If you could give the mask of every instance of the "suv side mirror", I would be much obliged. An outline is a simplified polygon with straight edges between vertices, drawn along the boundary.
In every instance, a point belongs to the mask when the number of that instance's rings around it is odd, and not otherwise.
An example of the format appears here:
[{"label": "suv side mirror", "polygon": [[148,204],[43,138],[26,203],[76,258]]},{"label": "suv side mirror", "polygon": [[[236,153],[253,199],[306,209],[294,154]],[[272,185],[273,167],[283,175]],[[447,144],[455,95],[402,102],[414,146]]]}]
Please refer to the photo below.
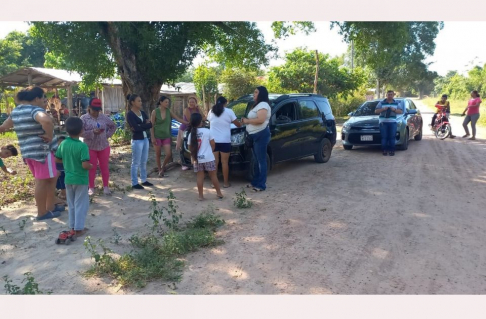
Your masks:
[{"label": "suv side mirror", "polygon": [[415,109],[409,109],[411,110],[406,110],[406,113],[409,114],[417,114],[417,110]]},{"label": "suv side mirror", "polygon": [[354,112],[350,112],[349,114],[348,112],[348,116],[353,116],[354,114]]}]

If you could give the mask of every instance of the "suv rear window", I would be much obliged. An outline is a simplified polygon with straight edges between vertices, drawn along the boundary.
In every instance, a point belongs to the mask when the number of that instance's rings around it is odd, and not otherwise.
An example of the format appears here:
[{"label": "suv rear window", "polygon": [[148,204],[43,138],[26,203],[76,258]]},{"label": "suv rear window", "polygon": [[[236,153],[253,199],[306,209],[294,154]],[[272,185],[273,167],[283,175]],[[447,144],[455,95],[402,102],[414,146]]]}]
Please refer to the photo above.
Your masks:
[{"label": "suv rear window", "polygon": [[316,105],[313,101],[307,100],[301,100],[303,101],[299,101],[301,112],[301,117],[299,118],[303,119],[314,118],[319,116],[319,112]]},{"label": "suv rear window", "polygon": [[324,114],[326,118],[326,119],[331,120],[335,119],[334,118],[331,107],[328,101],[323,99],[317,99],[316,101],[319,108]]}]

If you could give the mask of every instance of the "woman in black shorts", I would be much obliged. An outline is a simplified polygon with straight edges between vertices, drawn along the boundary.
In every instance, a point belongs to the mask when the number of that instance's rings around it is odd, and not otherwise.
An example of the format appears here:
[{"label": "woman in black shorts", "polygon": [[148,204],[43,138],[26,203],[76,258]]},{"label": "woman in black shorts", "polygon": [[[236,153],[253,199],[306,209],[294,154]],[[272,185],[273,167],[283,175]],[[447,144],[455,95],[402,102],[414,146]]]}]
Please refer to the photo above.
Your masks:
[{"label": "woman in black shorts", "polygon": [[227,99],[222,96],[218,98],[216,103],[209,112],[207,117],[210,123],[210,133],[212,138],[214,138],[215,144],[214,154],[215,158],[216,168],[218,168],[220,155],[221,155],[221,160],[224,182],[223,187],[225,188],[230,187],[229,180],[229,158],[231,150],[231,123],[238,127],[241,127],[241,123],[237,119],[235,114],[232,110],[225,107],[227,103]]}]

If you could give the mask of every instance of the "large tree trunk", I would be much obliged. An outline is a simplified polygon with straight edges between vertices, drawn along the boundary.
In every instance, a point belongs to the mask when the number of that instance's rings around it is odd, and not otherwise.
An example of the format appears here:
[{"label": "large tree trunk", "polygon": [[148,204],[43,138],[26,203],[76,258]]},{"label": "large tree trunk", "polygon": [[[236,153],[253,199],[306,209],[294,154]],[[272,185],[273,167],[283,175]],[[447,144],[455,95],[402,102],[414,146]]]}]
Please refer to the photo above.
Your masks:
[{"label": "large tree trunk", "polygon": [[100,23],[102,32],[107,39],[114,56],[122,82],[123,90],[125,95],[132,94],[136,94],[141,97],[144,111],[150,116],[151,111],[157,106],[158,99],[160,94],[160,90],[163,82],[162,79],[155,81],[147,79],[143,76],[145,72],[139,72],[138,70],[137,57],[128,46],[123,44],[119,35],[118,28],[113,22],[108,22],[104,23]]}]

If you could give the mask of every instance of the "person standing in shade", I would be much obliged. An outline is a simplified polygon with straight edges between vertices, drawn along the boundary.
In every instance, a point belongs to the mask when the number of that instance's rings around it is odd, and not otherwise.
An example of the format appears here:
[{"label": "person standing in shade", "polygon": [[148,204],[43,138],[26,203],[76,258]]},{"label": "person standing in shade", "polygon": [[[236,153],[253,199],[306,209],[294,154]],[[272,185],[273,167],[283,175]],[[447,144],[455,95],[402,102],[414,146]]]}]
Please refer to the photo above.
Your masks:
[{"label": "person standing in shade", "polygon": [[59,146],[56,153],[56,161],[62,163],[65,170],[66,195],[68,204],[69,214],[69,225],[71,232],[77,236],[84,235],[86,232],[85,223],[89,207],[88,183],[89,177],[88,171],[94,166],[90,162],[90,158],[88,146],[79,140],[83,130],[83,123],[81,119],[76,117],[69,117],[66,122],[66,130],[69,135]]},{"label": "person standing in shade", "polygon": [[90,100],[89,108],[87,113],[81,116],[81,120],[83,121],[83,134],[84,142],[89,146],[90,161],[92,168],[89,172],[89,195],[94,195],[96,175],[98,164],[100,168],[103,183],[104,195],[111,195],[111,192],[109,188],[109,169],[110,147],[108,139],[115,133],[117,126],[107,115],[101,113],[102,109],[102,103],[100,99],[95,98]]},{"label": "person standing in shade", "polygon": [[394,99],[395,94],[393,90],[389,90],[387,93],[387,98],[379,102],[375,110],[375,114],[379,114],[379,119],[381,138],[381,146],[384,157],[385,156],[389,155],[394,157],[396,148],[395,146],[396,140],[397,122],[396,120],[397,114],[401,114],[405,111],[402,103]]},{"label": "person standing in shade", "polygon": [[56,169],[56,164],[53,152],[57,149],[57,140],[54,135],[54,126],[52,118],[46,113],[47,103],[47,99],[44,90],[38,87],[29,87],[17,93],[16,98],[17,107],[13,109],[11,115],[0,127],[0,134],[13,128],[17,136],[22,157],[32,173],[35,179],[35,189],[34,196],[37,206],[37,220],[43,220],[59,217],[61,212],[65,210],[64,206],[57,206],[55,203],[55,189],[58,173]]},{"label": "person standing in shade", "polygon": [[215,148],[213,152],[215,159],[216,171],[218,168],[220,155],[221,156],[221,160],[224,184],[223,185],[224,189],[230,187],[229,178],[229,158],[231,150],[231,122],[238,127],[241,127],[241,123],[237,119],[234,111],[225,107],[227,103],[227,99],[222,96],[217,99],[216,103],[208,113],[208,119],[210,123],[210,129],[211,135],[214,139],[215,143]]},{"label": "person standing in shade", "polygon": [[[197,101],[196,97],[189,97],[188,102],[188,106],[183,112],[183,120],[180,125],[178,130],[178,134],[176,146],[176,150],[180,152],[180,158],[182,159],[184,157],[183,142],[183,137],[184,133],[187,129],[190,118],[193,113],[197,113],[202,115],[202,121],[205,122],[206,118],[200,111]],[[186,167],[182,161],[181,162],[182,170],[186,170],[190,167]]]},{"label": "person standing in shade", "polygon": [[[472,137],[468,140],[475,140],[476,132],[476,123],[480,116],[479,108],[482,101],[478,92],[475,90],[471,92],[471,98],[468,102],[468,105],[462,114],[462,116],[466,115],[466,118],[464,119],[463,126],[466,134],[462,137],[465,138],[470,136],[469,131],[467,126],[471,121]],[[467,116],[466,114],[467,111]]]},{"label": "person standing in shade", "polygon": [[[152,129],[152,124],[146,113],[142,109],[142,100],[137,94],[129,94],[127,97],[131,110],[127,114],[127,121],[132,131],[132,158],[131,171],[132,189],[144,189],[144,186],[150,187],[154,185],[147,181],[147,172],[146,168],[147,164],[149,148],[149,142],[147,130]],[[138,182],[138,171],[140,168],[140,178],[142,182],[140,185]]]},{"label": "person standing in shade", "polygon": [[[151,132],[151,138],[155,149],[157,166],[159,177],[165,177],[166,166],[172,159],[172,150],[171,127],[172,117],[182,123],[188,123],[188,122],[178,117],[170,108],[170,100],[165,96],[161,96],[159,99],[158,108],[152,111],[151,118],[152,125]],[[163,147],[164,149],[165,156],[163,164],[161,164],[161,151]]]},{"label": "person standing in shade", "polygon": [[259,86],[255,90],[253,94],[254,103],[248,114],[248,118],[242,118],[241,123],[246,124],[246,130],[253,142],[252,150],[254,159],[254,168],[253,166],[254,175],[251,183],[246,186],[256,192],[264,191],[266,189],[267,171],[267,162],[266,158],[267,154],[267,147],[270,141],[270,130],[268,126],[269,120],[271,116],[271,111],[269,97],[267,89],[263,86]]}]

